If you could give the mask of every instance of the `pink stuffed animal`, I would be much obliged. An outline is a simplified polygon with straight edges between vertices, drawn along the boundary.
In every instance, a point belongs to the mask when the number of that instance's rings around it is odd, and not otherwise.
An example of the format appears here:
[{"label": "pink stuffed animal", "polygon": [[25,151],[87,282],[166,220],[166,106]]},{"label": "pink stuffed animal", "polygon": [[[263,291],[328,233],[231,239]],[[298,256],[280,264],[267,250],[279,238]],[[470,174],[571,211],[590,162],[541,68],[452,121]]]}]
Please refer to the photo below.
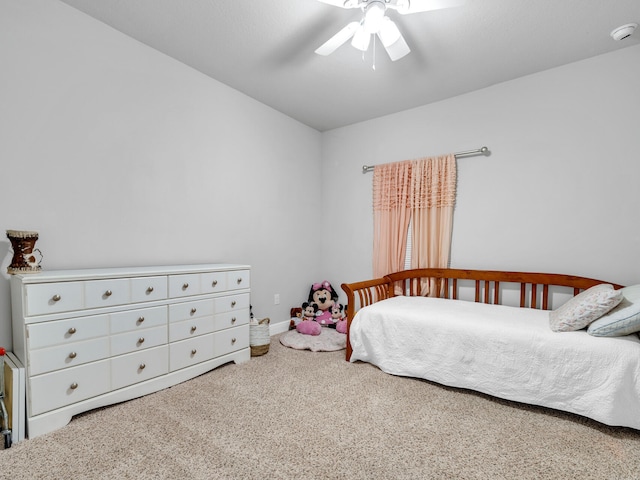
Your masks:
[{"label": "pink stuffed animal", "polygon": [[332,314],[332,319],[335,324],[336,331],[340,333],[346,334],[347,328],[347,321],[345,317],[346,310],[342,304],[335,303],[331,310]]},{"label": "pink stuffed animal", "polygon": [[308,301],[309,303],[313,302],[317,305],[318,309],[316,313],[316,321],[323,326],[331,326],[335,324],[335,322],[332,318],[331,309],[338,299],[338,296],[329,282],[325,280],[326,281],[312,284],[309,294]]},{"label": "pink stuffed animal", "polygon": [[316,315],[318,308],[317,304],[310,302],[304,302],[302,305],[302,321],[296,325],[296,331],[302,334],[309,335],[320,335],[322,327],[315,321]]}]

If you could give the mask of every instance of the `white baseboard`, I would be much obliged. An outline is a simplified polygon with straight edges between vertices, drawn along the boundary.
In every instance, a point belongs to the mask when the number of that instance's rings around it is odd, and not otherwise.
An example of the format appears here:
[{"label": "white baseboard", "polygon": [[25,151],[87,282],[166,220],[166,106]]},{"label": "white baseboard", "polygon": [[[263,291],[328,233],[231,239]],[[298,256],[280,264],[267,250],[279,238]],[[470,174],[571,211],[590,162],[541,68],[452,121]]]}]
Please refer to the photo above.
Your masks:
[{"label": "white baseboard", "polygon": [[290,320],[286,320],[286,321],[275,323],[271,323],[269,327],[269,332],[270,336],[271,336],[288,331],[289,329],[290,324]]}]

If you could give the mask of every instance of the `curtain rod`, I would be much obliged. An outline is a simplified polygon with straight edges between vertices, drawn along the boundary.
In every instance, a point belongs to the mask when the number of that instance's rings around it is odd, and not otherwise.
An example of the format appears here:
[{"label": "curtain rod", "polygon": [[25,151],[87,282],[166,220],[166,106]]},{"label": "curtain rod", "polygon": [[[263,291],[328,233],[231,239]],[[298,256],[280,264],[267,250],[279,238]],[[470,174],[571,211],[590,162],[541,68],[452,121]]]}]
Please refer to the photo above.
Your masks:
[{"label": "curtain rod", "polygon": [[[480,148],[475,150],[470,150],[456,153],[453,155],[457,158],[466,156],[483,155],[487,156],[491,154],[488,147],[484,146]],[[363,165],[362,169],[362,173],[366,173],[373,170],[376,167],[372,166]]]}]

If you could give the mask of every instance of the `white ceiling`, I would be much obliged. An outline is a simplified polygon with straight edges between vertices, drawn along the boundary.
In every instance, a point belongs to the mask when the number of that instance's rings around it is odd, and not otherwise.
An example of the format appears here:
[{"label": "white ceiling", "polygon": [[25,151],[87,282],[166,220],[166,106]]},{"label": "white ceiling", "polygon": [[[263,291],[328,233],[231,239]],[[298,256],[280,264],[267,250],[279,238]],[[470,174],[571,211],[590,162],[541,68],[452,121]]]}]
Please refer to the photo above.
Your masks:
[{"label": "white ceiling", "polygon": [[324,131],[434,102],[526,75],[640,43],[640,28],[628,39],[616,42],[609,35],[614,28],[631,22],[640,23],[640,0],[468,0],[463,7],[406,15],[387,13],[398,25],[412,51],[409,55],[392,63],[382,48],[377,49],[374,71],[371,48],[365,57],[348,43],[328,57],[317,56],[313,51],[349,22],[360,19],[360,10],[347,10],[312,0],[61,0],[75,8],[237,90],[320,131]]}]

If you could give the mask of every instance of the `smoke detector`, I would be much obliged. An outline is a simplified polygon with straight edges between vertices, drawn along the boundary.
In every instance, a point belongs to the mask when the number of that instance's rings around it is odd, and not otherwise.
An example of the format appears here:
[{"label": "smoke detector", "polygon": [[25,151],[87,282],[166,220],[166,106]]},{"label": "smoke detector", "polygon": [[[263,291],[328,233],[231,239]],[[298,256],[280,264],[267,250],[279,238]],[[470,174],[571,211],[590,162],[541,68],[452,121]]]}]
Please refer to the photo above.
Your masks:
[{"label": "smoke detector", "polygon": [[619,41],[627,38],[633,34],[638,25],[637,23],[628,23],[630,24],[623,25],[613,30],[610,34],[615,41]]}]

